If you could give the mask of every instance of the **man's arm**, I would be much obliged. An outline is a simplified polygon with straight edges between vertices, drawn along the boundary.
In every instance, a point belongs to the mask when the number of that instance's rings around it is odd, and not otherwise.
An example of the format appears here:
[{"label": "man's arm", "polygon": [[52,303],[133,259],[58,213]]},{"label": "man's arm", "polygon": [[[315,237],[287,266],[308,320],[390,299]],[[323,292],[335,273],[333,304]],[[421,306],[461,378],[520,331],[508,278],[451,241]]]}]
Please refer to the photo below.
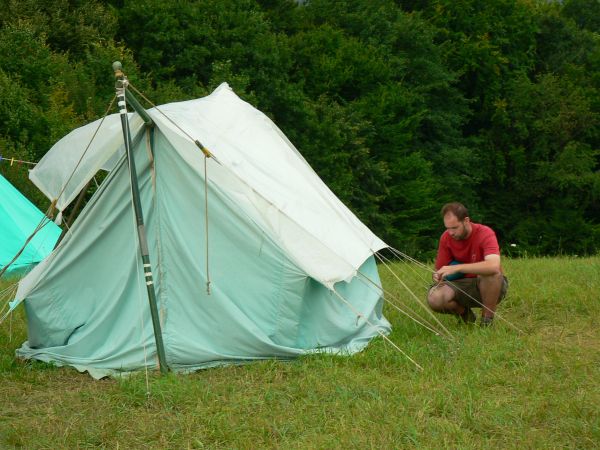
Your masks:
[{"label": "man's arm", "polygon": [[439,240],[437,253],[435,261],[435,266],[436,270],[445,265],[450,263],[453,259],[452,255],[448,246],[448,237],[444,232]]},{"label": "man's arm", "polygon": [[478,275],[492,275],[499,272],[501,269],[501,262],[500,255],[496,254],[490,254],[485,256],[484,261],[474,263],[450,265],[444,266],[438,269],[434,275],[434,279],[440,280],[457,272],[468,273]]},{"label": "man's arm", "polygon": [[[451,254],[446,243],[447,237],[443,233],[439,241],[438,245],[438,249],[435,262],[435,267],[436,271],[446,264],[447,264],[453,259]],[[432,278],[434,282],[438,283],[442,280],[437,276],[437,272],[432,272]]]}]

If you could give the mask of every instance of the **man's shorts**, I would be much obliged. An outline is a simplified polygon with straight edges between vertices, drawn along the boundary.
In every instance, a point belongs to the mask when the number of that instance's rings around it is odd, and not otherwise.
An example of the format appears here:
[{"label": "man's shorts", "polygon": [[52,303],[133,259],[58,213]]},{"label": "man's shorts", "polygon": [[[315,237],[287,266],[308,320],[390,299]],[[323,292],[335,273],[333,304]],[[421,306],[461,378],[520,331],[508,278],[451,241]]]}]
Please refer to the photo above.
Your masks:
[{"label": "man's shorts", "polygon": [[[463,278],[449,282],[443,282],[437,286],[447,285],[453,289],[455,293],[455,300],[463,306],[470,308],[483,306],[479,288],[479,283],[480,277],[473,277],[471,278]],[[507,279],[504,275],[499,301],[498,299],[498,304],[505,297],[508,290],[508,286],[509,284]]]}]

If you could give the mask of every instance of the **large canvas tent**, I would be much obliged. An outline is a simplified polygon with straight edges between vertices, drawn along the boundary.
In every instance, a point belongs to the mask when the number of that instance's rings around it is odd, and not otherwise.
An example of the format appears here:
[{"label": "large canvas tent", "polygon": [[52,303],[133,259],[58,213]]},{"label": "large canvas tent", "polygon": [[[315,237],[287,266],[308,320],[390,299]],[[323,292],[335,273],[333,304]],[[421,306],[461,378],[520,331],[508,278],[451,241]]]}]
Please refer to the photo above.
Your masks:
[{"label": "large canvas tent", "polygon": [[[217,365],[263,358],[289,358],[312,352],[352,353],[363,349],[374,336],[388,333],[391,327],[382,314],[382,294],[373,254],[386,246],[339,201],[270,119],[234,94],[227,84],[223,84],[208,97],[170,104],[148,110],[154,124],[148,127],[137,113],[128,114],[147,237],[167,364],[171,370],[186,371]],[[58,142],[30,174],[31,179],[62,211],[101,167],[110,172],[57,249],[20,282],[13,308],[24,300],[28,323],[28,339],[17,352],[18,356],[73,366],[96,377],[156,366],[157,351],[146,294],[144,271],[140,258],[119,114],[115,114],[75,130]],[[199,139],[214,155],[206,159],[194,141]]]},{"label": "large canvas tent", "polygon": [[[0,174],[0,271],[8,265],[7,273],[15,273],[28,270],[47,256],[53,250],[62,230],[54,223],[45,219],[45,215],[7,180]],[[42,226],[41,230],[27,243],[28,238],[32,235],[38,226]],[[18,259],[13,259],[18,255]]]}]

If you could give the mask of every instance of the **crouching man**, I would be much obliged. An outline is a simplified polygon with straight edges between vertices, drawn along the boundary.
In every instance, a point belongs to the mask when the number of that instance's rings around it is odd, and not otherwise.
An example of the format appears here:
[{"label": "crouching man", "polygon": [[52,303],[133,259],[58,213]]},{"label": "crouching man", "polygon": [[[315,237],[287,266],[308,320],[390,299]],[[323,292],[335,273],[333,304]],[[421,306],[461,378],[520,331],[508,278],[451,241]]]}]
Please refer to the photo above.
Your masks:
[{"label": "crouching man", "polygon": [[433,277],[434,284],[428,292],[428,304],[436,312],[458,315],[466,324],[477,321],[472,309],[478,307],[482,308],[480,325],[487,326],[492,324],[497,306],[507,293],[508,282],[502,271],[499,245],[494,231],[487,226],[471,222],[466,207],[458,202],[445,204],[441,212],[446,230],[440,238]]}]

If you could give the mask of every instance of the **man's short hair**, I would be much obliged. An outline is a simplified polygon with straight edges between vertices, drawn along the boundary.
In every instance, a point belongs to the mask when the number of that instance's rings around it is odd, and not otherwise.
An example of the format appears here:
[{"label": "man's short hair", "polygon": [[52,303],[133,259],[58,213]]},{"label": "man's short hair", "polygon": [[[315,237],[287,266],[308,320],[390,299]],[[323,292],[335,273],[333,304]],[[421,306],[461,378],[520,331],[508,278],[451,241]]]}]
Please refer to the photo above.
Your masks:
[{"label": "man's short hair", "polygon": [[452,202],[444,205],[441,210],[441,215],[443,218],[446,214],[451,213],[456,216],[458,220],[462,222],[465,218],[469,216],[467,208],[462,204],[458,202]]}]

